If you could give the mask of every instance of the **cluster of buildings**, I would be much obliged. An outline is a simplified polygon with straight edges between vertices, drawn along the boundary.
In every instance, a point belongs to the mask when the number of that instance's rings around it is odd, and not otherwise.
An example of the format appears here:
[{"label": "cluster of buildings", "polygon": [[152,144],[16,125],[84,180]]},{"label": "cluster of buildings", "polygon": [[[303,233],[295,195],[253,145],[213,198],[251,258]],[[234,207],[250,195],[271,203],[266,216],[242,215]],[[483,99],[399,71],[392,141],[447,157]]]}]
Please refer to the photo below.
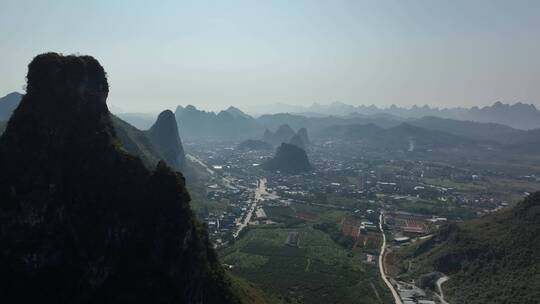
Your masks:
[{"label": "cluster of buildings", "polygon": [[[417,212],[406,208],[416,201],[428,202],[434,206],[451,206],[474,211],[478,214],[489,212],[507,204],[497,194],[478,186],[478,190],[458,187],[460,185],[481,184],[485,178],[481,173],[445,164],[406,159],[393,159],[380,154],[372,154],[367,150],[353,144],[349,148],[345,142],[338,145],[326,144],[314,144],[308,150],[308,155],[313,166],[313,171],[294,175],[265,171],[259,166],[267,159],[273,156],[274,151],[254,151],[237,149],[234,143],[222,142],[213,142],[187,146],[218,178],[216,182],[207,187],[207,200],[222,202],[226,206],[225,210],[203,210],[200,215],[208,224],[211,236],[217,242],[225,243],[229,234],[245,221],[248,214],[252,224],[269,224],[262,208],[253,208],[254,215],[250,215],[253,193],[258,179],[264,177],[268,180],[267,191],[276,195],[259,205],[269,205],[286,206],[294,202],[325,206],[354,211],[378,208],[382,207],[387,210]],[[411,234],[429,234],[433,226],[428,219],[433,216],[428,210],[423,210],[421,219],[404,219],[403,215],[388,218],[397,231],[406,235]],[[346,232],[354,237],[361,234],[362,221],[358,224],[344,225],[356,231]],[[369,227],[369,221],[365,221],[364,227]],[[522,178],[530,179],[535,177],[526,176]],[[443,213],[443,217],[452,216]]]},{"label": "cluster of buildings", "polygon": [[[364,217],[353,216],[349,216],[342,219],[341,228],[343,234],[353,237],[355,239],[359,239],[360,237],[368,235],[369,232],[372,231],[378,232],[379,230],[378,226],[373,222]],[[367,210],[372,212],[372,210]]]}]

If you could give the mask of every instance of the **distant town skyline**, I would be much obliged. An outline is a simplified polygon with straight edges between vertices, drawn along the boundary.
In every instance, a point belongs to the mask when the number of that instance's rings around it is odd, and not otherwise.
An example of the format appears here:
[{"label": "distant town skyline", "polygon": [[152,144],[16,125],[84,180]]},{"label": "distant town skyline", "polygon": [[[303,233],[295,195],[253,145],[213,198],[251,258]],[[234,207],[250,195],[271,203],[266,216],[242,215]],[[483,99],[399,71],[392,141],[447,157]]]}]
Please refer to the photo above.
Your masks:
[{"label": "distant town skyline", "polygon": [[48,51],[87,54],[96,57],[106,68],[111,88],[108,105],[126,112],[156,112],[165,108],[174,109],[178,105],[192,104],[202,109],[217,110],[233,105],[244,110],[277,103],[307,106],[316,103],[326,104],[337,101],[353,105],[402,106],[465,107],[490,105],[497,101],[508,103],[523,102],[540,106],[540,1],[427,1],[261,1],[162,1],[158,3],[139,1],[22,1],[0,0],[0,39],[4,47],[0,61],[0,95],[22,90],[27,65],[35,55]]}]

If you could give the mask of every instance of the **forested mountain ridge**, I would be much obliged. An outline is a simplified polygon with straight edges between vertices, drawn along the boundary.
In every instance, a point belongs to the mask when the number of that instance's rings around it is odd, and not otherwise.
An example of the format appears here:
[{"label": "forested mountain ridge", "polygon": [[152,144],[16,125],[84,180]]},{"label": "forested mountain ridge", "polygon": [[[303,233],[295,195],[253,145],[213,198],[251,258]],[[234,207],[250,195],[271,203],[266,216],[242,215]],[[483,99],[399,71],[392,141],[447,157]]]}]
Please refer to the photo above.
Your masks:
[{"label": "forested mountain ridge", "polygon": [[405,255],[406,260],[411,258],[414,271],[419,275],[426,271],[435,270],[450,276],[450,280],[443,285],[446,298],[450,299],[450,303],[537,303],[540,296],[540,228],[540,192],[532,194],[514,207],[510,209],[503,210],[481,218],[457,224],[452,224],[442,229],[433,238],[422,243],[413,250]]},{"label": "forested mountain ridge", "polygon": [[[518,104],[511,106],[497,103],[488,111],[487,107],[481,109],[471,108],[466,111],[497,113],[501,117],[505,117],[505,111],[512,111],[510,122],[496,120],[492,122],[488,119],[458,118],[451,116],[435,115],[430,107],[416,107],[415,115],[404,117],[396,114],[380,113],[372,109],[364,114],[353,113],[345,116],[330,116],[330,112],[325,115],[313,116],[287,113],[267,114],[254,118],[234,107],[230,107],[226,110],[218,113],[202,111],[192,106],[183,107],[179,106],[175,114],[180,128],[181,134],[189,139],[243,140],[263,137],[274,145],[278,145],[282,142],[289,142],[290,138],[285,140],[271,138],[275,135],[271,130],[277,130],[282,126],[286,125],[295,130],[306,128],[315,138],[324,130],[331,127],[351,125],[365,125],[372,124],[384,129],[393,128],[405,123],[429,130],[442,132],[476,141],[501,145],[507,145],[512,149],[522,150],[527,148],[526,144],[540,145],[539,129],[534,129],[534,113],[538,112],[534,106]],[[524,121],[531,126],[525,130],[515,127],[513,121],[518,120],[519,114],[527,110]]]}]

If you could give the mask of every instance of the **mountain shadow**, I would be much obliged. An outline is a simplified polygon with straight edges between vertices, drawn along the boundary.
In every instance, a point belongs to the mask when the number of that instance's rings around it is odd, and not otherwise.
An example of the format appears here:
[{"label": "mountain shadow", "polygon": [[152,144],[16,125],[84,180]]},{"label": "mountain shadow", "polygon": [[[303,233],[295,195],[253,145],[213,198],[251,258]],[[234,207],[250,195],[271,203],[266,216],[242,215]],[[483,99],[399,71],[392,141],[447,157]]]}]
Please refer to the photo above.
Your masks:
[{"label": "mountain shadow", "polygon": [[106,103],[109,89],[105,73],[98,61],[88,56],[64,56],[53,53],[36,56],[28,66],[27,91],[0,140],[0,293],[5,303],[45,302],[50,303],[239,303],[209,243],[204,227],[195,220],[189,205],[190,198],[181,174],[173,172],[161,161],[153,171],[148,170],[138,158],[124,152],[115,133]]},{"label": "mountain shadow", "polygon": [[263,164],[263,168],[267,170],[278,171],[289,173],[299,173],[309,171],[313,169],[310,163],[305,151],[297,146],[285,143],[282,143],[280,147],[278,147],[275,156]]}]

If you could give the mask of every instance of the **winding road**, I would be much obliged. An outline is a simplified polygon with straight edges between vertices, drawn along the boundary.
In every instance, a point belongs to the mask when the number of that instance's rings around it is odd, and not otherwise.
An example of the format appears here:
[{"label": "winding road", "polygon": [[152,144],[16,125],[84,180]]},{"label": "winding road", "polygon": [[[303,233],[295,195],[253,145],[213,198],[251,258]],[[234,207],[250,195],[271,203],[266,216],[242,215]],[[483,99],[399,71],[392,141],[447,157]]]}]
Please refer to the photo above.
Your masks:
[{"label": "winding road", "polygon": [[442,284],[450,279],[448,278],[450,277],[444,276],[440,278],[439,278],[436,283],[439,293],[439,298],[442,304],[449,304],[444,298],[444,296],[442,288]]},{"label": "winding road", "polygon": [[387,279],[384,268],[384,257],[386,245],[386,237],[383,228],[383,212],[381,211],[379,219],[379,228],[381,232],[383,240],[380,252],[379,259],[379,268],[382,279],[390,290],[394,299],[395,304],[402,304],[401,298],[389,280]]}]

